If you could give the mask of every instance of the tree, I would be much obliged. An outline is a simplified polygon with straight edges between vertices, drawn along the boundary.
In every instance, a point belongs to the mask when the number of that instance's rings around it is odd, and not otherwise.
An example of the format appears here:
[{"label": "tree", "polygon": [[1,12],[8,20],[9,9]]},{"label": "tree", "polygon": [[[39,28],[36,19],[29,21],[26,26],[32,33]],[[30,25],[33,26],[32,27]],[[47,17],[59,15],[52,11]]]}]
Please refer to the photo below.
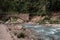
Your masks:
[{"label": "tree", "polygon": [[28,13],[34,15],[41,15],[46,14],[45,11],[45,0],[0,0],[0,10],[1,10],[5,12],[14,11],[15,12],[24,13]]},{"label": "tree", "polygon": [[60,0],[48,0],[47,3],[47,8],[48,10],[47,11],[53,12],[51,11],[57,12],[55,11],[60,11]]}]

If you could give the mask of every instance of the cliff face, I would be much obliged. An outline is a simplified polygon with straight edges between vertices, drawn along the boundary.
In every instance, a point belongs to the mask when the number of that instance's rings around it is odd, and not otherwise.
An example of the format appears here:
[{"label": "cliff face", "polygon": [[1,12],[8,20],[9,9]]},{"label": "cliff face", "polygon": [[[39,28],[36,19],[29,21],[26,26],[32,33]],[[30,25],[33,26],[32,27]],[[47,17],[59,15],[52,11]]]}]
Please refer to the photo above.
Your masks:
[{"label": "cliff face", "polygon": [[0,40],[13,40],[11,37],[11,36],[7,30],[7,26],[3,24],[0,24]]}]

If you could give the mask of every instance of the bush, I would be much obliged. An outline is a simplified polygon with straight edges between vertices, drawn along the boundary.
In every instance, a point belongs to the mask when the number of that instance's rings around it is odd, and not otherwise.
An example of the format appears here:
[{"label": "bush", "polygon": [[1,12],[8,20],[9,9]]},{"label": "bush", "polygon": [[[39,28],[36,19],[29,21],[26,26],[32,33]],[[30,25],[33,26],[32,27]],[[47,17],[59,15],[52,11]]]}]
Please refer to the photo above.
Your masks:
[{"label": "bush", "polygon": [[38,21],[37,23],[41,24],[45,24],[45,21],[43,20]]},{"label": "bush", "polygon": [[21,32],[22,33],[20,33],[16,36],[19,38],[25,38],[26,35],[25,34]]},{"label": "bush", "polygon": [[8,21],[10,19],[6,17],[1,17],[0,20],[2,20],[4,22]]},{"label": "bush", "polygon": [[60,24],[60,19],[56,19],[58,20],[41,20],[36,23],[42,24],[46,24],[46,22],[50,23],[51,24]]},{"label": "bush", "polygon": [[44,14],[46,13],[44,11],[46,10],[43,8],[45,5],[45,0],[27,0],[29,1],[25,0],[0,0],[0,5],[1,3],[0,7],[0,11],[1,10],[4,12],[10,12],[10,11],[22,13],[28,13],[32,15],[40,15],[41,13]]},{"label": "bush", "polygon": [[49,20],[50,24],[59,24],[60,22],[59,20],[56,20],[52,21],[54,20]]}]

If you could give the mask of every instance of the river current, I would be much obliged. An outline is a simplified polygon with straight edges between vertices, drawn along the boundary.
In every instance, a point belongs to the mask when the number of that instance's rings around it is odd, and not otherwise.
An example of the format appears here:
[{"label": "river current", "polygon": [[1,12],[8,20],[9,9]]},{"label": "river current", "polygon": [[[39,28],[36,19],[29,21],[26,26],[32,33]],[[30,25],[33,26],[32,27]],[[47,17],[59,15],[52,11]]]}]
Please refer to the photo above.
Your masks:
[{"label": "river current", "polygon": [[25,26],[23,27],[34,31],[39,34],[43,34],[45,38],[44,40],[60,40],[60,28],[59,27],[49,26],[49,27],[42,25],[35,25],[26,23],[22,26]]}]

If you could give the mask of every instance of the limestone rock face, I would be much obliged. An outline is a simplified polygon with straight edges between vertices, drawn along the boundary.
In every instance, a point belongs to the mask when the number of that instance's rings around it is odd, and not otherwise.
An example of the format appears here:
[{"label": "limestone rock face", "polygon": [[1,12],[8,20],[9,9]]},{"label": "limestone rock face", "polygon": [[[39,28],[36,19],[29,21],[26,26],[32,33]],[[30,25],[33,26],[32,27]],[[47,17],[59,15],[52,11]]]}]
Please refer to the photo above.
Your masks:
[{"label": "limestone rock face", "polygon": [[21,23],[25,22],[21,19],[17,19],[17,22]]},{"label": "limestone rock face", "polygon": [[0,24],[0,40],[14,40],[11,38],[11,34],[10,36],[9,32],[7,32],[7,30],[6,25]]}]

